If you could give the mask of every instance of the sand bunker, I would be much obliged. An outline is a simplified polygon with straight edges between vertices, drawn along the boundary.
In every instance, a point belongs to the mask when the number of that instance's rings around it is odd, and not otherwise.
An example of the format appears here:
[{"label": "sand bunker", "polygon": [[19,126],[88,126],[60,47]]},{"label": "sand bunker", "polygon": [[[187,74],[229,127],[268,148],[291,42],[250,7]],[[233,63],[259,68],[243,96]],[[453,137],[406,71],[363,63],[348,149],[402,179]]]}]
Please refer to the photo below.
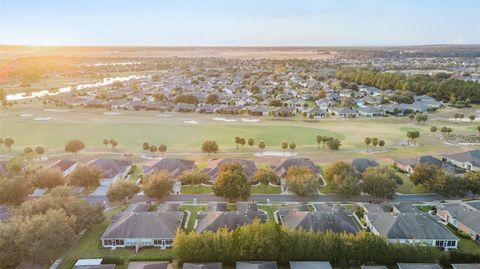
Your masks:
[{"label": "sand bunker", "polygon": [[31,114],[20,114],[20,117],[30,117],[33,115]]},{"label": "sand bunker", "polygon": [[42,111],[49,112],[71,112],[74,110],[70,110],[54,109],[45,109]]},{"label": "sand bunker", "polygon": [[121,115],[124,113],[116,112],[105,112],[104,115],[113,115],[111,116],[117,115]]},{"label": "sand bunker", "polygon": [[246,122],[250,122],[254,123],[259,122],[259,119],[253,119],[241,118],[241,121]]},{"label": "sand bunker", "polygon": [[195,125],[200,123],[194,120],[185,120],[184,123],[192,124],[196,124]]},{"label": "sand bunker", "polygon": [[154,116],[161,117],[172,117],[175,115],[167,114],[158,114]]},{"label": "sand bunker", "polygon": [[212,119],[216,121],[231,122],[235,122],[238,120],[234,119],[229,119],[225,118],[213,117]]},{"label": "sand bunker", "polygon": [[290,157],[297,156],[298,154],[297,152],[293,152],[289,151],[285,152],[281,151],[265,151],[262,153],[258,152],[253,155],[258,156],[277,156],[281,157],[285,156],[286,157]]},{"label": "sand bunker", "polygon": [[47,121],[52,119],[52,117],[35,117],[37,118],[33,118],[33,120],[38,121]]}]

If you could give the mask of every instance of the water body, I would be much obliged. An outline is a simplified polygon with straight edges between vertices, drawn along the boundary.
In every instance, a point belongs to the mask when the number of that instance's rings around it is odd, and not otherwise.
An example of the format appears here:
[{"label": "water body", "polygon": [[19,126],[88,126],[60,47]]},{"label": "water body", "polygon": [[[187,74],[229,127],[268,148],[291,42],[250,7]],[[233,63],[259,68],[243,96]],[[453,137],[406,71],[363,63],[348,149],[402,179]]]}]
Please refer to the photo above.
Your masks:
[{"label": "water body", "polygon": [[[72,89],[72,85],[67,87],[59,88],[58,91],[53,92],[49,92],[48,90],[35,91],[28,95],[24,92],[14,94],[10,94],[6,96],[6,101],[13,101],[22,100],[40,97],[57,95],[61,93],[70,92]],[[93,83],[80,84],[76,86],[76,89],[79,90],[97,87],[104,86],[111,84],[115,82],[120,82],[127,81],[133,79],[137,79],[148,78],[151,76],[147,75],[140,76],[134,75],[130,75],[132,76],[114,77],[105,78],[100,81]]]}]

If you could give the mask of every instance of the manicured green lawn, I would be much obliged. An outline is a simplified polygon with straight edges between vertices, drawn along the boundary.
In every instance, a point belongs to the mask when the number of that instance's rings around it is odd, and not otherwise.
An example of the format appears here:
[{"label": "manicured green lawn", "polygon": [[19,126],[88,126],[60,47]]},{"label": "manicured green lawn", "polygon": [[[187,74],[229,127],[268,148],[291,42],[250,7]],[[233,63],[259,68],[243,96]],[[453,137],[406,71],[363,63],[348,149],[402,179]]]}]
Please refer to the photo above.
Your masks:
[{"label": "manicured green lawn", "polygon": [[280,186],[276,186],[260,184],[259,185],[253,186],[251,188],[251,193],[254,194],[280,194],[281,192],[281,188]]},{"label": "manicured green lawn", "polygon": [[397,188],[397,192],[404,194],[415,194],[424,193],[425,191],[422,185],[415,186],[412,181],[411,181],[409,176],[403,173],[397,172],[398,175],[402,178],[403,182],[404,183]]},{"label": "manicured green lawn", "polygon": [[458,246],[459,250],[464,251],[476,253],[480,254],[480,246],[476,244],[476,243],[469,239],[462,237],[456,229],[452,227],[447,225],[447,228],[453,232],[460,240],[459,244]]},{"label": "manicured green lawn", "polygon": [[269,220],[274,221],[275,221],[274,216],[274,212],[278,210],[281,206],[282,205],[258,205],[258,209],[260,209],[266,211],[268,216]]},{"label": "manicured green lawn", "polygon": [[183,194],[208,194],[213,193],[213,187],[211,186],[206,186],[202,185],[196,186],[188,185],[190,186],[182,186],[181,191],[179,191]]},{"label": "manicured green lawn", "polygon": [[105,220],[91,229],[75,243],[72,249],[68,251],[58,269],[71,269],[78,258],[98,258],[113,257],[121,259],[125,261],[125,263],[130,259],[159,259],[166,260],[173,259],[173,253],[171,249],[163,250],[155,248],[141,249],[138,254],[131,248],[120,248],[113,250],[101,247],[100,239],[99,239],[110,223],[111,217],[121,212],[126,208],[120,207],[105,212]]},{"label": "manicured green lawn", "polygon": [[181,210],[188,210],[191,214],[189,219],[188,222],[186,231],[192,231],[194,227],[195,222],[197,213],[206,209],[207,207],[208,206],[200,205],[182,205],[181,208]]}]

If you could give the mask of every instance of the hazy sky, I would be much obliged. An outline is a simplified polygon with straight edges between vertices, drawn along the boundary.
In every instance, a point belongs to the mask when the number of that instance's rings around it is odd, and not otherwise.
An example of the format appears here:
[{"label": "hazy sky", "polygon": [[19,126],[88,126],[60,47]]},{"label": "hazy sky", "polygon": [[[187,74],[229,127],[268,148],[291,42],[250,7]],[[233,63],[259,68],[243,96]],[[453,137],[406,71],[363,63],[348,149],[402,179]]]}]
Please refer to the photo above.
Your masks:
[{"label": "hazy sky", "polygon": [[480,0],[296,0],[243,0],[39,0],[0,0],[0,36],[2,44],[54,45],[164,45],[245,46],[296,46],[369,45],[445,44],[480,44]]}]

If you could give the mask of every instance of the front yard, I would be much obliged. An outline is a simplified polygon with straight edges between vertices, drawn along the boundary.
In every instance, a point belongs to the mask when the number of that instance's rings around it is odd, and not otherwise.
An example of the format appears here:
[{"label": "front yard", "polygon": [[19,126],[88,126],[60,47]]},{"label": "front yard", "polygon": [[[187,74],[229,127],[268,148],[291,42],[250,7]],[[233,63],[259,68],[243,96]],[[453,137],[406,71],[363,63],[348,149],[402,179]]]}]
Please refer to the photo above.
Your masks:
[{"label": "front yard", "polygon": [[280,194],[281,192],[281,187],[279,186],[267,185],[263,184],[259,184],[251,187],[251,194]]},{"label": "front yard", "polygon": [[180,192],[183,194],[209,194],[213,193],[213,188],[212,186],[200,185],[198,186],[189,185],[185,186],[182,186]]}]

